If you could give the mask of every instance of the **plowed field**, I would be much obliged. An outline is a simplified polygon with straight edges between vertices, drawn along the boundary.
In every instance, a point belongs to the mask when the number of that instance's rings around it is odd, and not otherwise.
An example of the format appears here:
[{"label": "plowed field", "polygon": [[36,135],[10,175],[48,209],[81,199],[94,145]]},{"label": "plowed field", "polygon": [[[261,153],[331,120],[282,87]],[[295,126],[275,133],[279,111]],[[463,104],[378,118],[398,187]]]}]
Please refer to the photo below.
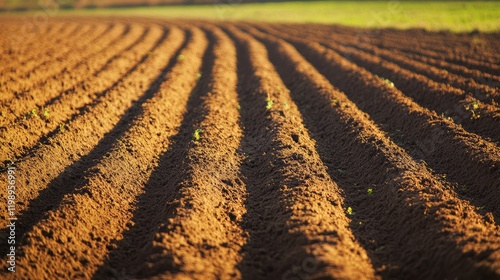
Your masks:
[{"label": "plowed field", "polygon": [[[374,31],[337,26],[152,20],[136,18],[54,18],[25,37],[16,31],[22,20],[0,20],[0,131],[2,198],[5,221],[1,228],[2,279],[475,279],[500,279],[500,38],[497,34],[461,34],[387,30]],[[15,255],[15,274],[8,270],[13,251]],[[14,201],[15,209],[7,213],[8,201]],[[15,189],[6,190],[15,176]],[[7,242],[14,233],[15,244]]]}]

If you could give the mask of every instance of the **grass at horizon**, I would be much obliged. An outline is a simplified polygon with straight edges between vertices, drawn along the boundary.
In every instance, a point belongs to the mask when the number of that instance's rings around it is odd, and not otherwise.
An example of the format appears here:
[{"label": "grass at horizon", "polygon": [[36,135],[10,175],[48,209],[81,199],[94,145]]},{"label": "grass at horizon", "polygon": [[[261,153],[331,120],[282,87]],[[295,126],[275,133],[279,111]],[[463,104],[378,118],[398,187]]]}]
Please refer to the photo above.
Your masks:
[{"label": "grass at horizon", "polygon": [[[476,1],[430,1],[418,2],[388,1],[321,1],[315,2],[288,2],[256,3],[224,5],[196,5],[174,6],[119,8],[108,8],[50,11],[50,15],[77,16],[93,15],[100,16],[137,16],[175,18],[190,18],[220,20],[246,20],[276,22],[316,23],[332,23],[358,27],[379,28],[389,27],[402,29],[413,28],[424,28],[428,30],[448,30],[456,32],[468,32],[476,29],[484,32],[500,31],[500,2]],[[42,11],[36,12],[17,12],[12,14],[30,15],[34,13],[45,13]]]}]

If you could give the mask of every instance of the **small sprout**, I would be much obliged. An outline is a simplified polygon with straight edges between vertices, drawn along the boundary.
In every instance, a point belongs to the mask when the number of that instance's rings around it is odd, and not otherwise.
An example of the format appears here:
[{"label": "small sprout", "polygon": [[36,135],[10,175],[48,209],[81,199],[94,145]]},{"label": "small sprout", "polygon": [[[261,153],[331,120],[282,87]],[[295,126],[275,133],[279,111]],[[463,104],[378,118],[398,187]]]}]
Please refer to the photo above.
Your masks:
[{"label": "small sprout", "polygon": [[273,107],[273,101],[268,97],[266,100],[266,109],[269,110]]},{"label": "small sprout", "polygon": [[192,136],[193,141],[199,141],[201,137],[202,129],[196,129],[194,133],[193,134],[193,138]]},{"label": "small sprout", "polygon": [[48,118],[49,116],[49,109],[48,108],[44,108],[43,114],[42,114],[44,118]]},{"label": "small sprout", "polygon": [[362,221],[358,221],[360,222],[357,224],[362,225]]},{"label": "small sprout", "polygon": [[474,101],[473,103],[472,101],[472,108],[475,110],[479,108],[479,106],[477,102],[478,101]]},{"label": "small sprout", "polygon": [[33,110],[32,108],[32,110],[28,112],[28,116],[33,117],[38,117],[37,110],[35,107]]},{"label": "small sprout", "polygon": [[394,83],[387,79],[383,79],[386,83],[387,84],[391,87],[394,87]]},{"label": "small sprout", "polygon": [[353,211],[352,207],[348,207],[347,209],[347,213],[350,215],[354,215],[353,212]]},{"label": "small sprout", "polygon": [[373,189],[372,188],[368,188],[367,192],[370,197],[373,193]]},{"label": "small sprout", "polygon": [[241,111],[241,106],[239,104],[237,107],[238,112],[240,109]]},{"label": "small sprout", "polygon": [[333,98],[331,102],[332,102],[333,105],[337,105],[338,104],[338,100],[335,98]]},{"label": "small sprout", "polygon": [[388,85],[391,87],[394,87],[394,83],[392,82],[388,79],[381,77],[377,75],[376,76],[376,77],[383,81]]},{"label": "small sprout", "polygon": [[464,105],[464,109],[467,111],[470,111],[472,115],[471,114],[471,119],[473,120],[478,119],[480,118],[480,114],[475,110],[478,110],[479,109],[479,105],[477,101],[474,101],[467,105]]},{"label": "small sprout", "polygon": [[63,124],[59,124],[59,127],[58,128],[60,132],[62,132],[66,129],[64,129],[64,125]]},{"label": "small sprout", "polygon": [[181,61],[185,59],[185,56],[183,54],[179,54],[177,58],[178,61]]},{"label": "small sprout", "polygon": [[202,76],[202,74],[198,72],[197,74],[196,72],[196,77],[198,81]]}]

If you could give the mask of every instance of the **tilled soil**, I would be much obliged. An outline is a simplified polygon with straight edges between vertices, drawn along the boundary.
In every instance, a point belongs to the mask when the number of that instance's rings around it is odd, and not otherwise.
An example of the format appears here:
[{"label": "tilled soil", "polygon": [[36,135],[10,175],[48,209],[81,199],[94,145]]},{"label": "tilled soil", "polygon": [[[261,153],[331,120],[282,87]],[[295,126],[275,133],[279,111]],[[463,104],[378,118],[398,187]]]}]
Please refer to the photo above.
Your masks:
[{"label": "tilled soil", "polygon": [[500,40],[495,34],[460,34],[389,30],[374,31],[337,26],[157,20],[136,18],[55,18],[26,37],[14,33],[22,19],[1,20],[0,141],[3,185],[8,185],[8,167],[15,167],[15,199],[9,198],[6,187],[1,193],[2,201],[15,200],[15,273],[8,272],[7,254],[11,252],[8,222],[1,224],[2,279],[462,279],[500,279],[500,57],[497,52]]}]

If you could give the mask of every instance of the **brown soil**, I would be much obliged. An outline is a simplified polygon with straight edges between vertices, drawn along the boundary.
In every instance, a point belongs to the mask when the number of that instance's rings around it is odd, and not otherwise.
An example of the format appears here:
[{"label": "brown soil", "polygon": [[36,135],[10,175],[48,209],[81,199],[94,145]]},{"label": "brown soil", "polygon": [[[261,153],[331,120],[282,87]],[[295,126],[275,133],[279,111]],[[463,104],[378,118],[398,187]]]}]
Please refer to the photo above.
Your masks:
[{"label": "brown soil", "polygon": [[[9,273],[7,259],[2,262],[1,279],[500,279],[500,121],[498,56],[489,46],[499,46],[499,36],[387,30],[379,31],[378,36],[359,36],[369,31],[339,26],[180,21],[168,21],[134,18],[55,18],[32,37],[25,37],[17,49],[7,42],[0,43],[1,73],[0,153],[3,164],[0,180],[8,182],[7,166],[16,167],[16,273]],[[10,252],[8,222],[0,226],[2,256]],[[14,32],[17,21],[0,21],[2,36]],[[7,202],[6,187],[0,195]]]}]

